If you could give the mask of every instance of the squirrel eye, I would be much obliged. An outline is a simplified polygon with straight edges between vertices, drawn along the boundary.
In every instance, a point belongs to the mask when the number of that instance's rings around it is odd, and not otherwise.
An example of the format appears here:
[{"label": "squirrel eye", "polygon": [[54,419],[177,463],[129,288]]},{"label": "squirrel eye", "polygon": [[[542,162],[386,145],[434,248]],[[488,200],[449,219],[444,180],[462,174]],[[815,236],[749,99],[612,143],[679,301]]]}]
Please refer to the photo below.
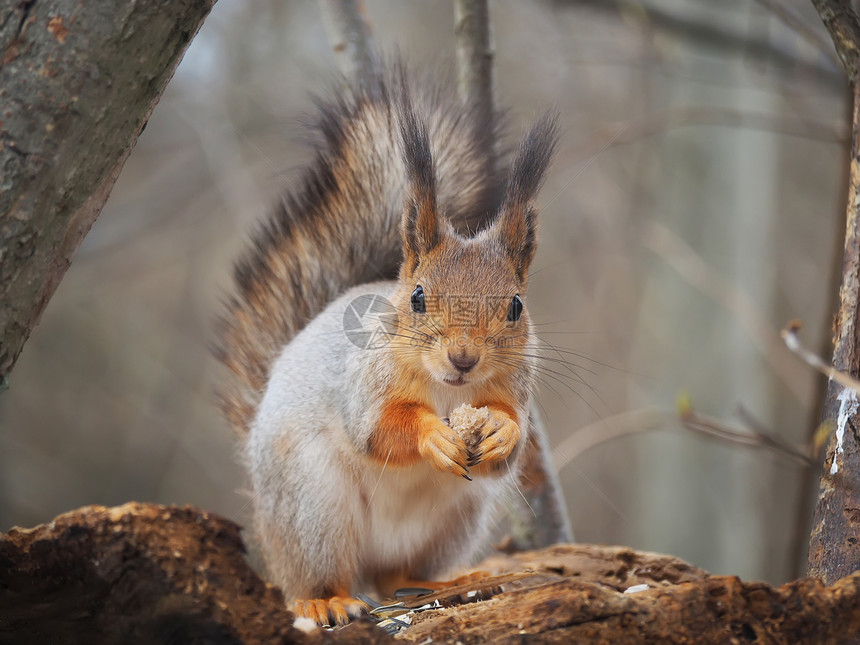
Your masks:
[{"label": "squirrel eye", "polygon": [[511,302],[507,318],[508,322],[515,322],[519,320],[522,314],[524,306],[519,294],[515,294]]},{"label": "squirrel eye", "polygon": [[426,313],[426,306],[423,288],[419,285],[417,285],[411,296],[411,307],[414,312],[419,313]]}]

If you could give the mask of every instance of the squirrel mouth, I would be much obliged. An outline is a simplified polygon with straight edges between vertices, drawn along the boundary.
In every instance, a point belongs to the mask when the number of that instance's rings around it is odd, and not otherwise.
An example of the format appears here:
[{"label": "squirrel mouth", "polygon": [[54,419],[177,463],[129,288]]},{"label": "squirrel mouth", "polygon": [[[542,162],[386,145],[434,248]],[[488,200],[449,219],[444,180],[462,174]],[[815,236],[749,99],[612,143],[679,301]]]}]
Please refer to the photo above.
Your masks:
[{"label": "squirrel mouth", "polygon": [[449,385],[456,386],[460,386],[466,383],[465,379],[461,375],[456,377],[447,377],[443,378],[443,382]]}]

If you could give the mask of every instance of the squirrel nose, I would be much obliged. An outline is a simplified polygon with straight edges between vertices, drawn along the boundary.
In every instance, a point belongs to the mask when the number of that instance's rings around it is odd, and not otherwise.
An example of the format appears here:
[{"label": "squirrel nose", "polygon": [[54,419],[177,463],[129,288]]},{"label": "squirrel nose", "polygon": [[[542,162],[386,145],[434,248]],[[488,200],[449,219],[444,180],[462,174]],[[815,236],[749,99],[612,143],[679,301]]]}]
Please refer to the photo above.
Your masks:
[{"label": "squirrel nose", "polygon": [[449,353],[448,356],[449,360],[455,368],[461,372],[466,373],[470,371],[479,361],[479,357],[473,357],[466,354],[465,353],[459,356],[456,356]]}]

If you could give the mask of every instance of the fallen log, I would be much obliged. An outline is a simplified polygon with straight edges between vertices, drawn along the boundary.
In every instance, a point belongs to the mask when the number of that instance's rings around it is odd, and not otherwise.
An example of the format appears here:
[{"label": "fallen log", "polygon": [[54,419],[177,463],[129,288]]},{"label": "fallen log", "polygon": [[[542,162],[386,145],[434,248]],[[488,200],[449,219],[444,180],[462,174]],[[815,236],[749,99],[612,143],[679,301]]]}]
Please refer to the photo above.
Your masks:
[{"label": "fallen log", "polygon": [[490,556],[478,567],[489,574],[476,582],[431,594],[402,598],[397,606],[375,612],[375,619],[388,618],[389,633],[367,619],[338,630],[297,630],[278,589],[264,582],[247,563],[239,525],[198,509],[132,503],[114,508],[91,506],[72,511],[34,529],[14,529],[0,536],[0,643],[390,643],[394,642],[531,643],[837,643],[860,632],[860,574],[853,574],[828,587],[812,578],[777,586],[712,575],[676,558],[624,548],[589,545],[559,545],[536,551]]}]

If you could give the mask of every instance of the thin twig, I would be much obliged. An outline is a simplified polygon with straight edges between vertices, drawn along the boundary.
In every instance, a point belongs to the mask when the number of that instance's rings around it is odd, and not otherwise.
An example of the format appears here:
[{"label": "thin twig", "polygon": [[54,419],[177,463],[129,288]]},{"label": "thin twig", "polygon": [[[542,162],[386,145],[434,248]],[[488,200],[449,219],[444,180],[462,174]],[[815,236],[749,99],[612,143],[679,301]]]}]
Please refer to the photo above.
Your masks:
[{"label": "thin twig", "polygon": [[840,371],[823,361],[820,357],[803,346],[798,338],[797,333],[801,327],[799,322],[793,320],[786,329],[782,330],[781,336],[786,346],[808,364],[829,378],[848,388],[852,389],[860,395],[860,382],[844,372]]},{"label": "thin twig", "polygon": [[571,433],[552,450],[553,463],[556,471],[560,471],[580,456],[598,445],[627,436],[639,433],[658,429],[672,423],[674,415],[664,411],[653,409],[645,409],[626,412],[610,416],[578,429]]},{"label": "thin twig", "polygon": [[776,438],[758,422],[751,423],[749,428],[739,429],[732,428],[716,420],[697,414],[689,403],[683,400],[677,414],[655,409],[636,410],[608,417],[573,432],[553,450],[553,462],[558,471],[589,450],[601,444],[631,435],[671,427],[678,420],[684,429],[729,443],[756,449],[767,449],[808,468],[814,463],[810,450],[796,448]]},{"label": "thin twig", "polygon": [[753,342],[763,357],[770,365],[777,377],[781,379],[799,401],[807,401],[811,393],[807,384],[779,340],[777,329],[773,327],[753,300],[743,291],[709,267],[688,244],[666,226],[654,220],[647,220],[644,224],[643,244],[659,256],[685,280],[731,313]]},{"label": "thin twig", "polygon": [[686,410],[681,412],[681,423],[686,429],[727,442],[754,448],[761,448],[768,449],[801,465],[808,467],[813,466],[813,460],[808,451],[797,449],[773,437],[771,433],[748,429],[740,430],[732,428],[716,420],[708,418],[698,414],[691,410]]}]

